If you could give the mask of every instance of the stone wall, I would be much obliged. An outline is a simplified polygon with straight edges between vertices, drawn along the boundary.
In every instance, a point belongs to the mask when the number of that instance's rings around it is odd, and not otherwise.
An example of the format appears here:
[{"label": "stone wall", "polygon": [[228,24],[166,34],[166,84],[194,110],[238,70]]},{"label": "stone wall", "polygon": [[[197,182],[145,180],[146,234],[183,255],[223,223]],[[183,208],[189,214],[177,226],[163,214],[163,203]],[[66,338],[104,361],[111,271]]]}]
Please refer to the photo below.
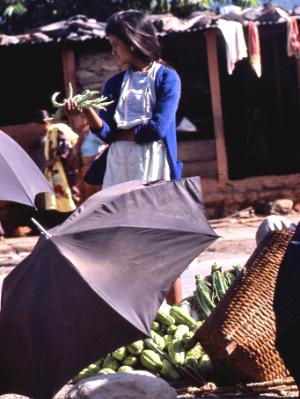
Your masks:
[{"label": "stone wall", "polygon": [[269,211],[269,203],[278,199],[285,198],[293,200],[295,203],[300,201],[300,174],[290,174],[292,175],[272,176],[264,176],[247,178],[242,180],[229,181],[223,184],[218,183],[216,180],[208,179],[203,179],[202,184],[202,190],[207,211],[209,218],[215,218],[227,216],[246,207],[253,206],[256,211],[264,213]]},{"label": "stone wall", "polygon": [[100,52],[96,50],[80,50],[76,52],[76,75],[78,87],[78,92],[79,92],[85,89],[97,90],[101,90],[106,79],[107,79],[119,71],[116,61],[110,52]]}]

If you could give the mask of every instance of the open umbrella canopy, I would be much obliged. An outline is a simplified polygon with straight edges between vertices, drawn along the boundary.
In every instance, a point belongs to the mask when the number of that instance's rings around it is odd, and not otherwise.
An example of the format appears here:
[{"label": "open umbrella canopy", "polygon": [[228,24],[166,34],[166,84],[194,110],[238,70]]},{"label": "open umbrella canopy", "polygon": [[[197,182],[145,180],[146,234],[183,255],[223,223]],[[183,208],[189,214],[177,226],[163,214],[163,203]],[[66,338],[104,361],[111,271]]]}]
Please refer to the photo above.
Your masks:
[{"label": "open umbrella canopy", "polygon": [[19,144],[6,134],[0,130],[0,200],[4,200],[17,202],[35,207],[35,196],[39,193],[53,191],[47,180],[37,166]]},{"label": "open umbrella canopy", "polygon": [[82,368],[120,346],[149,335],[152,323],[161,304],[171,286],[192,260],[217,238],[205,216],[199,177],[168,182],[162,181],[149,184],[138,181],[129,182],[108,188],[91,197],[61,225],[49,231],[49,239],[41,237],[32,253],[5,278],[3,285],[0,319],[0,393],[14,392],[33,397],[51,398],[56,391]]}]

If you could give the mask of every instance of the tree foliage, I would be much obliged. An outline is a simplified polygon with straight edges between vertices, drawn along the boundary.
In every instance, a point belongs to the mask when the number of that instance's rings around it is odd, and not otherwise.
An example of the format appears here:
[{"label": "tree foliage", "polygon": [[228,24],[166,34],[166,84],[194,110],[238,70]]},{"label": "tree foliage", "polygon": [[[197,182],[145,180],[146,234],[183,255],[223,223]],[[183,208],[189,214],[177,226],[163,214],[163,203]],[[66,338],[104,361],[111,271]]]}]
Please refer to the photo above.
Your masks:
[{"label": "tree foliage", "polygon": [[[145,12],[158,13],[172,12],[174,15],[185,17],[193,11],[209,8],[216,2],[213,0],[0,0],[0,29],[2,33],[13,34],[23,33],[33,28],[68,18],[77,14],[82,14],[100,21],[104,21],[113,13],[120,10],[129,9],[137,9]],[[258,0],[233,0],[233,3],[247,6],[256,5]],[[219,0],[219,4],[227,4],[227,0]]]}]

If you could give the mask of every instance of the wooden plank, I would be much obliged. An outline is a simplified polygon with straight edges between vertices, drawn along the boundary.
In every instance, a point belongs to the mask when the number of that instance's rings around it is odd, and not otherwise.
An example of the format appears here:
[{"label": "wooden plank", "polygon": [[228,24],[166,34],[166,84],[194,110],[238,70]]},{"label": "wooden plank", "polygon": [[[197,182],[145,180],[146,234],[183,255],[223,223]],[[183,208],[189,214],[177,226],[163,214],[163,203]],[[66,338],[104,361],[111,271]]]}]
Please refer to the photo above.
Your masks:
[{"label": "wooden plank", "polygon": [[216,160],[215,140],[190,140],[188,141],[178,141],[178,159],[182,160],[183,162],[188,161],[207,161]]},{"label": "wooden plank", "polygon": [[[63,66],[64,84],[66,95],[68,91],[69,82],[71,82],[73,89],[74,93],[77,93],[76,69],[76,67],[75,54],[73,49],[67,48],[63,47],[65,48],[62,48],[62,62]],[[70,117],[69,119],[70,125],[74,130],[75,122],[75,118],[77,117]]]},{"label": "wooden plank", "polygon": [[68,85],[70,81],[72,85],[74,90],[74,93],[76,93],[77,89],[76,73],[76,69],[75,54],[73,49],[65,48],[63,48],[62,51],[63,75],[64,73],[64,85],[66,93],[68,93]]},{"label": "wooden plank", "polygon": [[216,159],[211,161],[207,161],[201,162],[198,161],[184,162],[183,167],[183,177],[199,176],[204,177],[215,179],[219,178],[218,177],[217,163]]},{"label": "wooden plank", "polygon": [[213,31],[209,31],[205,33],[206,40],[206,44],[208,63],[209,77],[211,98],[213,117],[215,136],[216,153],[219,176],[219,182],[224,183],[228,180],[228,167],[224,133],[221,96],[220,83],[218,64],[218,58],[216,37],[216,33]]}]

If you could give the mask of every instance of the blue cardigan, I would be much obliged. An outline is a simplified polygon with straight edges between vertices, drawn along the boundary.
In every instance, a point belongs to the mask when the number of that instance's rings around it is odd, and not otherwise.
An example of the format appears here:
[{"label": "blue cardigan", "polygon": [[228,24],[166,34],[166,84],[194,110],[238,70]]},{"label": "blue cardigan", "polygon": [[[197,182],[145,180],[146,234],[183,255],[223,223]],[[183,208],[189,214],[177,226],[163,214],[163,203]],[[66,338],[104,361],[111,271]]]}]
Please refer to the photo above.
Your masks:
[{"label": "blue cardigan", "polygon": [[[156,99],[156,104],[152,113],[152,117],[147,123],[138,125],[132,129],[134,134],[136,143],[141,144],[162,140],[166,147],[170,170],[172,179],[180,179],[182,174],[182,162],[177,160],[176,123],[176,114],[181,92],[181,85],[179,76],[175,71],[162,65],[157,72],[155,83]],[[103,89],[103,95],[114,102],[107,107],[106,111],[101,111],[100,116],[103,121],[103,127],[99,130],[91,129],[100,139],[109,144],[113,142],[116,136],[117,128],[114,118],[115,111],[120,95],[121,87],[125,72],[122,72],[115,75],[106,82]],[[103,177],[104,173],[105,162],[100,157],[99,162],[95,161],[88,172],[85,180],[92,183],[93,176],[97,175]]]}]

